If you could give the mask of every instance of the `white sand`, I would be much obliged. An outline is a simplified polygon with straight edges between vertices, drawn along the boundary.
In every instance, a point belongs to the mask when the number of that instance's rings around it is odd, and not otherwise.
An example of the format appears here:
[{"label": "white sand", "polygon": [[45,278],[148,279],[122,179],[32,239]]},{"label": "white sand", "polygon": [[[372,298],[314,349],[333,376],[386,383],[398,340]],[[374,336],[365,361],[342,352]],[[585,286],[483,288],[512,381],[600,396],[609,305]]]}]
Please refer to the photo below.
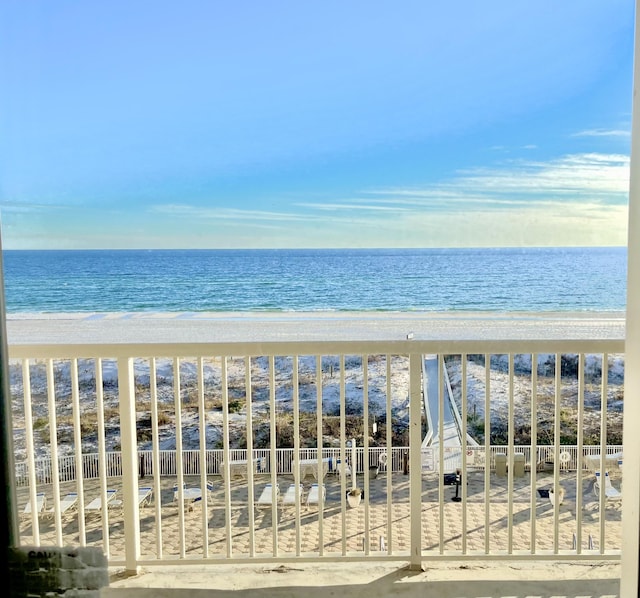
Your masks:
[{"label": "white sand", "polygon": [[7,316],[7,335],[9,344],[51,344],[209,342],[379,341],[406,341],[409,334],[413,341],[445,340],[582,339],[611,339],[619,341],[622,351],[625,334],[625,314],[621,312],[597,313],[503,313],[359,312],[339,313],[335,312],[287,313],[258,312],[218,313],[139,313],[12,314]]}]

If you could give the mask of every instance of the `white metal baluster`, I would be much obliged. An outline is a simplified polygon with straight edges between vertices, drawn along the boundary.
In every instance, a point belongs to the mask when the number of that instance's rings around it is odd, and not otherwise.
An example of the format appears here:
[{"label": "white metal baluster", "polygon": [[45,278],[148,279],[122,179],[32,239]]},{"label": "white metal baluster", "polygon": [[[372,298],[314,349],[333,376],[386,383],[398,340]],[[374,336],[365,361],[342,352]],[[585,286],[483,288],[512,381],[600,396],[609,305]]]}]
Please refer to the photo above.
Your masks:
[{"label": "white metal baluster", "polygon": [[576,463],[576,544],[575,548],[578,555],[582,553],[582,529],[583,497],[583,470],[584,414],[585,386],[584,384],[585,356],[582,352],[579,356],[578,385],[578,407]]},{"label": "white metal baluster", "polygon": [[151,423],[152,427],[153,481],[153,492],[155,512],[156,530],[156,549],[159,560],[163,559],[162,508],[162,500],[161,477],[163,472],[160,465],[161,461],[159,445],[158,414],[157,369],[156,357],[150,359],[149,367]]},{"label": "white metal baluster", "polygon": [[[301,456],[300,443],[300,431],[299,427],[300,423],[299,384],[299,357],[297,354],[293,356],[292,365],[292,399],[294,434],[294,483],[300,484],[300,460]],[[300,511],[300,505],[296,505],[295,525],[296,527],[296,556],[301,555],[301,534]]]},{"label": "white metal baluster", "polygon": [[513,353],[509,353],[508,360],[508,439],[507,443],[508,449],[508,478],[507,482],[508,488],[508,511],[507,520],[508,542],[508,554],[513,554],[513,507],[514,485],[514,456],[515,451],[514,440],[514,421],[515,417],[514,398],[514,357]]},{"label": "white metal baluster", "polygon": [[387,492],[387,552],[390,556],[393,552],[393,541],[394,537],[393,530],[393,519],[392,515],[393,511],[393,488],[392,484],[393,468],[392,415],[392,390],[391,365],[392,355],[386,354],[386,387],[387,391],[386,402],[386,453],[387,459],[385,469]]},{"label": "white metal baluster", "polygon": [[409,433],[410,461],[409,473],[410,477],[410,504],[411,540],[410,569],[419,571],[421,563],[422,525],[421,521],[422,507],[422,485],[421,454],[422,432],[421,427],[423,407],[422,402],[422,355],[418,353],[411,353],[409,357],[409,395],[410,401],[409,405],[410,427]]},{"label": "white metal baluster", "polygon": [[467,468],[467,361],[468,357],[466,353],[461,354],[461,378],[462,382],[461,399],[462,404],[461,415],[462,424],[461,433],[461,499],[462,497],[461,505],[462,527],[461,531],[462,541],[462,554],[467,554],[467,532],[468,528],[467,517],[467,484],[466,482],[468,473]]},{"label": "white metal baluster", "polygon": [[[245,374],[245,382],[246,440],[247,477],[248,499],[249,527],[249,556],[255,556],[255,519],[254,496],[255,489],[254,476],[253,432],[252,398],[251,379],[251,358],[247,355],[244,360]],[[271,497],[276,497],[276,487],[272,486],[273,492]],[[272,520],[272,526],[277,520],[277,515]],[[274,510],[277,501],[273,501]]]},{"label": "white metal baluster", "polygon": [[555,392],[554,415],[554,472],[553,476],[554,512],[553,552],[557,555],[559,548],[559,505],[560,501],[559,482],[559,454],[561,427],[561,387],[562,383],[561,374],[561,354],[555,353]]},{"label": "white metal baluster", "polygon": [[197,372],[197,390],[198,394],[199,428],[199,451],[200,473],[200,486],[202,490],[201,506],[203,543],[203,558],[209,557],[209,544],[208,521],[209,505],[207,447],[206,434],[206,419],[204,381],[204,358],[200,356],[196,360]]},{"label": "white metal baluster", "polygon": [[230,478],[231,472],[229,463],[231,456],[229,442],[229,415],[228,368],[227,355],[221,355],[221,381],[223,420],[223,476],[225,492],[225,516],[227,547],[226,553],[228,558],[231,558],[233,554],[233,548],[231,496],[231,482]]},{"label": "white metal baluster", "polygon": [[529,458],[530,468],[530,518],[531,522],[530,533],[530,553],[534,555],[537,551],[536,541],[537,481],[537,468],[538,460],[537,437],[537,392],[538,380],[537,376],[538,360],[538,353],[531,354],[531,374],[530,417],[530,453]]},{"label": "white metal baluster", "polygon": [[491,503],[490,493],[491,483],[491,466],[492,460],[491,437],[491,429],[490,372],[491,354],[484,354],[485,366],[484,370],[485,376],[485,402],[484,411],[485,415],[484,426],[485,447],[484,486],[484,512],[485,516],[484,529],[485,534],[484,551],[487,556],[491,551],[491,511],[490,507]]},{"label": "white metal baluster", "polygon": [[347,550],[346,505],[346,453],[345,449],[346,445],[346,422],[345,407],[346,403],[345,374],[345,355],[341,353],[340,358],[340,462],[339,467],[341,510],[342,519],[341,523],[342,527],[342,539],[341,541],[342,555],[346,555]]},{"label": "white metal baluster", "polygon": [[[324,482],[323,441],[323,413],[322,398],[323,386],[322,363],[322,355],[317,355],[315,360],[316,366],[316,414],[317,418],[316,427],[316,439],[318,466],[318,471],[317,478],[321,489]],[[324,551],[324,500],[322,500],[322,490],[318,506],[318,555],[323,557]],[[300,505],[301,497],[299,491],[300,486],[296,483],[296,505]]]},{"label": "white metal baluster", "polygon": [[30,361],[27,359],[23,359],[22,366],[24,405],[25,436],[26,448],[26,456],[28,465],[29,487],[29,499],[31,506],[32,536],[34,546],[40,546],[40,534],[38,517],[38,513],[36,508],[38,488],[37,483],[35,460],[35,453],[33,437],[33,426],[32,403],[31,385],[30,376]]},{"label": "white metal baluster", "polygon": [[176,452],[176,466],[177,484],[178,510],[179,550],[180,557],[184,558],[186,555],[184,492],[184,470],[183,455],[182,432],[182,409],[181,392],[180,359],[176,356],[173,361],[174,406],[175,410]]}]

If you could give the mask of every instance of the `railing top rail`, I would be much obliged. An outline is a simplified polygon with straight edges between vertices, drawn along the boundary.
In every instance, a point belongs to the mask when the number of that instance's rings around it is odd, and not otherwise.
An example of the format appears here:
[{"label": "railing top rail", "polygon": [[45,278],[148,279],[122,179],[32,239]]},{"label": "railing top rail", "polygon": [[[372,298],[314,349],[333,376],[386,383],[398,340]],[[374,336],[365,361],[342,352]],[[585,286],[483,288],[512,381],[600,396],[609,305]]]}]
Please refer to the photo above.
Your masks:
[{"label": "railing top rail", "polygon": [[624,339],[569,338],[565,339],[491,339],[397,340],[329,341],[241,342],[163,343],[107,343],[9,344],[9,358],[33,359],[46,358],[71,358],[168,357],[191,358],[214,355],[277,356],[298,354],[317,355],[344,354],[396,354],[400,355],[436,353],[455,354],[502,354],[511,353],[520,354],[543,353],[624,353]]}]

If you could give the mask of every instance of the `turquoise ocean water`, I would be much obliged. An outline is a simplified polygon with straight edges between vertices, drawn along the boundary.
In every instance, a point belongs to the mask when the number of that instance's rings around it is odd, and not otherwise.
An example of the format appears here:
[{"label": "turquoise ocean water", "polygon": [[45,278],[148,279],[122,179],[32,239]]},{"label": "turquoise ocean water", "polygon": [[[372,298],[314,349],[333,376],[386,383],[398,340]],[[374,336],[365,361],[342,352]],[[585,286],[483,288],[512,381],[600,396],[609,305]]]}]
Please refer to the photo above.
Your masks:
[{"label": "turquoise ocean water", "polygon": [[7,313],[103,312],[294,311],[491,311],[524,311],[531,312],[568,311],[593,312],[625,310],[626,297],[626,248],[381,249],[321,250],[185,250],[3,251]]}]

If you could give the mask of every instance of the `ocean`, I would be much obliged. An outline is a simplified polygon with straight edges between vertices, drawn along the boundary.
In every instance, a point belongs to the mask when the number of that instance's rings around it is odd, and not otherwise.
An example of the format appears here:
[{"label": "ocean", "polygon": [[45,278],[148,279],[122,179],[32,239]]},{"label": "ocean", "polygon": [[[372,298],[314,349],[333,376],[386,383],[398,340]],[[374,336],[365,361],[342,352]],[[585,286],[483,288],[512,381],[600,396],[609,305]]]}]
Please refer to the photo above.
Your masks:
[{"label": "ocean", "polygon": [[626,302],[627,247],[608,248],[389,249],[265,250],[97,250],[3,251],[6,313],[116,312],[196,312],[373,311],[457,312],[461,311],[586,312],[625,311]]}]

